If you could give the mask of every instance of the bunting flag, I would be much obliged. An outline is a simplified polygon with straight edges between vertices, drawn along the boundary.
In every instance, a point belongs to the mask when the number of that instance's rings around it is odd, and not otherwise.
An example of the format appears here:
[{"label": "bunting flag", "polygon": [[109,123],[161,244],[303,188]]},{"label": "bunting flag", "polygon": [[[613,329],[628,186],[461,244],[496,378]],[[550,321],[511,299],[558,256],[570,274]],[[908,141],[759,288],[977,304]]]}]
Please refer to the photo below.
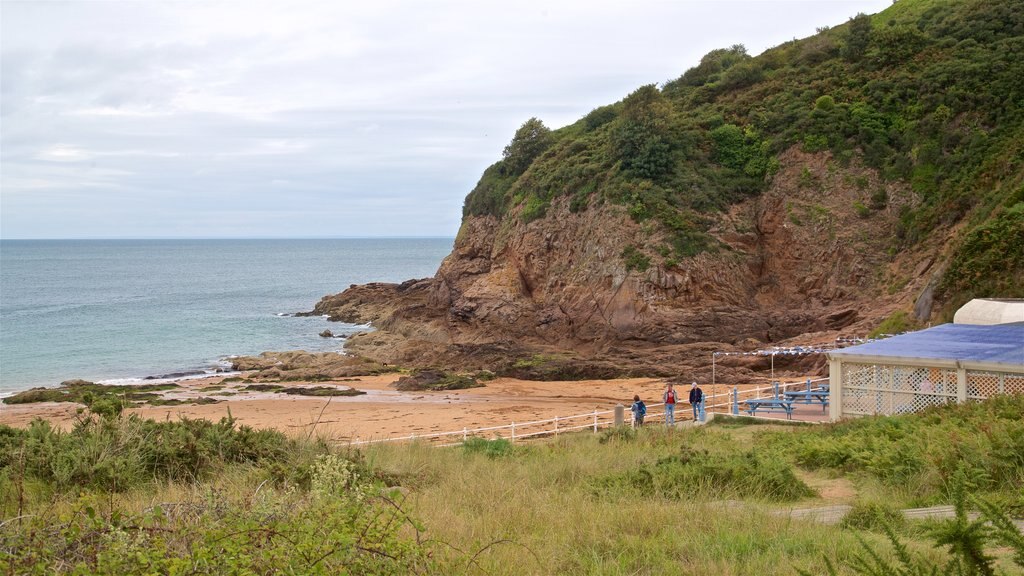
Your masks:
[{"label": "bunting flag", "polygon": [[737,352],[717,351],[713,352],[713,356],[762,356],[795,355],[820,354],[845,347],[880,340],[892,336],[891,334],[883,334],[876,338],[840,337],[836,339],[834,344],[830,344],[815,346],[806,346],[776,347],[747,352]]}]

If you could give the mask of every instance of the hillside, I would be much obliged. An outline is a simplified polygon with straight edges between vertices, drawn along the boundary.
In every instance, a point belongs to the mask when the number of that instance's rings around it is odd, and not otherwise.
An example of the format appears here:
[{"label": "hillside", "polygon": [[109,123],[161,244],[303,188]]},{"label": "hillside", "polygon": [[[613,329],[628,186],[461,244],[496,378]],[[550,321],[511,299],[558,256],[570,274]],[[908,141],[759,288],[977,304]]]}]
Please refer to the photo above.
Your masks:
[{"label": "hillside", "polygon": [[350,340],[352,350],[383,361],[421,364],[442,361],[487,368],[503,358],[568,353],[600,370],[605,360],[627,372],[670,373],[691,368],[684,359],[724,346],[749,348],[794,338],[823,341],[842,333],[903,329],[950,318],[955,308],[973,296],[1024,296],[1024,8],[1018,0],[902,0],[877,16],[858,15],[846,23],[751,57],[741,45],[712,51],[694,67],[662,86],[642,86],[619,102],[596,109],[572,125],[551,131],[535,118],[527,121],[465,199],[463,222],[452,251],[433,278],[393,285],[357,286],[321,301],[315,309],[337,320],[374,323],[379,331]]}]

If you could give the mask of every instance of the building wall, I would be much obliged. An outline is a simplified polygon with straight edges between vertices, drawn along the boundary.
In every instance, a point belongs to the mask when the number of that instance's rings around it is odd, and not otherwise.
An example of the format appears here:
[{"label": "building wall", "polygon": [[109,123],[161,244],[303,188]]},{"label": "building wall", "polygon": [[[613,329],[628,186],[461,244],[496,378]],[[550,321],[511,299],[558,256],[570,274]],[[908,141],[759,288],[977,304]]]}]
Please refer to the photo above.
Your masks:
[{"label": "building wall", "polygon": [[868,415],[891,415],[918,411],[934,405],[952,402],[980,401],[996,394],[1007,393],[1024,393],[1024,373],[975,370],[959,367],[942,367],[922,365],[869,364],[832,360],[831,388],[833,397],[831,408],[831,419]]}]

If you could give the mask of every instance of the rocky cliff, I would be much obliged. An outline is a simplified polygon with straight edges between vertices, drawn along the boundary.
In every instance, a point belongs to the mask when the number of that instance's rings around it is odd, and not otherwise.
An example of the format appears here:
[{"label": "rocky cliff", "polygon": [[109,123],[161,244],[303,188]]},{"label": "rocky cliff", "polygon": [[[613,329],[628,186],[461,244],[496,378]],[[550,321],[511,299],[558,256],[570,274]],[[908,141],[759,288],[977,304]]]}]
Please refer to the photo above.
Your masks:
[{"label": "rocky cliff", "polygon": [[[463,223],[452,251],[433,278],[398,284],[368,284],[322,299],[314,311],[345,322],[372,322],[378,331],[351,338],[349,348],[380,361],[419,365],[443,362],[474,368],[555,366],[555,372],[693,374],[701,372],[712,350],[755,347],[799,337],[804,341],[828,341],[843,332],[864,334],[885,319],[894,330],[937,319],[957,302],[975,295],[1020,295],[1024,266],[1024,169],[1021,157],[1024,59],[1007,60],[1005,49],[1024,55],[1024,17],[1007,2],[966,2],[939,15],[925,1],[904,0],[879,16],[859,16],[843,26],[750,58],[740,46],[711,53],[696,67],[661,88],[643,87],[618,104],[598,109],[574,125],[553,132],[531,118],[467,199]],[[957,70],[974,62],[999,63],[984,85],[999,100],[980,107],[948,96],[976,88],[977,71]]]}]

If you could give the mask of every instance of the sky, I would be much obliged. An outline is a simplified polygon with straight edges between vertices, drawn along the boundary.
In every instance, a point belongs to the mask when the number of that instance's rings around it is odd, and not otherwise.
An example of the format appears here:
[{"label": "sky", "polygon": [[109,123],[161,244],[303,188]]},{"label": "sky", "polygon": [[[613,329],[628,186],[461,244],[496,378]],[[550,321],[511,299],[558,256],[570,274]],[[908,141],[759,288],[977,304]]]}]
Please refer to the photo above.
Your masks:
[{"label": "sky", "polygon": [[616,102],[641,85],[674,80],[710,50],[741,43],[754,55],[789,40],[813,35],[817,27],[841,24],[858,12],[877,13],[892,0],[735,1],[731,0],[535,1],[251,1],[0,1],[0,238],[237,238],[455,236],[465,196],[527,118],[538,117],[551,129],[570,124],[596,107]]}]

